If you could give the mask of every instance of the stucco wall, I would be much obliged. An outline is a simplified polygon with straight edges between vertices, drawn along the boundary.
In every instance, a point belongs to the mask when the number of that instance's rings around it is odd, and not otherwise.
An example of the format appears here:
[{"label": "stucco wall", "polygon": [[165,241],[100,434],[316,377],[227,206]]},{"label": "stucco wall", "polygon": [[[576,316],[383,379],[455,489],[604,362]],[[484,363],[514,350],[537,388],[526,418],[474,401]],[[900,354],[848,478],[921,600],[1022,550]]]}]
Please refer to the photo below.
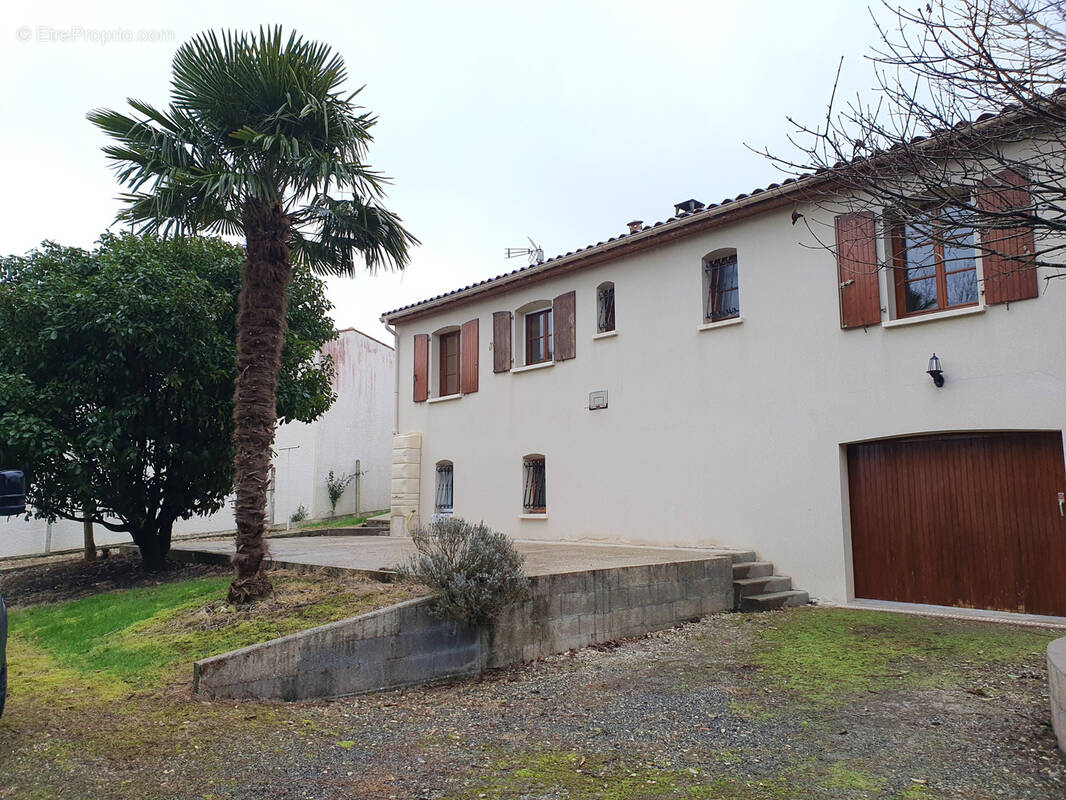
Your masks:
[{"label": "stucco wall", "polygon": [[[753,548],[815,597],[843,601],[850,593],[845,443],[907,434],[961,430],[1062,429],[1066,421],[1066,284],[1042,282],[1041,297],[968,314],[888,327],[840,330],[836,263],[786,208],[397,326],[399,334],[400,432],[422,432],[421,519],[432,515],[434,464],[444,458],[454,463],[454,514],[485,522],[516,537],[698,546],[719,545]],[[577,358],[547,368],[518,373],[492,374],[492,314],[572,291],[577,293]],[[480,319],[480,385],[477,393],[437,404],[412,402],[412,337],[476,318]],[[719,248],[737,248],[742,323],[703,331],[701,258]],[[522,456],[531,452],[546,455],[547,514],[541,520],[521,518]],[[610,279],[616,286],[617,336],[596,339],[596,286]],[[815,231],[832,236],[832,219],[812,207],[798,206]],[[947,383],[937,390],[924,372],[932,352],[942,357]],[[609,408],[587,411],[589,391],[608,390]]]},{"label": "stucco wall", "polygon": [[[283,524],[301,504],[312,517],[328,515],[330,510],[325,480],[330,469],[338,473],[353,473],[357,458],[361,463],[360,506],[363,511],[389,508],[394,407],[394,349],[353,329],[344,330],[324,349],[333,356],[336,368],[336,402],[322,417],[310,424],[295,422],[280,426],[276,435],[274,460],[276,487],[272,500],[268,499],[268,518]],[[45,552],[49,526],[42,520],[0,519],[0,557]],[[233,526],[232,497],[221,511],[209,516],[176,521],[174,536],[231,530]],[[59,551],[82,547],[82,524],[60,520],[52,526],[50,551]],[[98,525],[93,532],[98,545],[131,542],[128,534],[110,532]],[[337,514],[349,514],[355,511],[355,484],[351,483],[338,503]]]}]

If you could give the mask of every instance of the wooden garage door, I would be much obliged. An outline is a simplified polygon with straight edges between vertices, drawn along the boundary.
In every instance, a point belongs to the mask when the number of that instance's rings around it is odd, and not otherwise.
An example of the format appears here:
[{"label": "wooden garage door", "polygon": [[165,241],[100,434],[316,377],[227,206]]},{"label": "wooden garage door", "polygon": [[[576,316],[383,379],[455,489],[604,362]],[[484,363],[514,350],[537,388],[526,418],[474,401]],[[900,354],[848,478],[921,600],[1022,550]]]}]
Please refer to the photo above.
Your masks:
[{"label": "wooden garage door", "polygon": [[848,461],[855,596],[861,598],[1015,611],[1066,616],[1066,519],[1061,515],[1057,492],[1066,490],[1061,432],[1014,432],[941,435],[855,444],[848,447]]}]

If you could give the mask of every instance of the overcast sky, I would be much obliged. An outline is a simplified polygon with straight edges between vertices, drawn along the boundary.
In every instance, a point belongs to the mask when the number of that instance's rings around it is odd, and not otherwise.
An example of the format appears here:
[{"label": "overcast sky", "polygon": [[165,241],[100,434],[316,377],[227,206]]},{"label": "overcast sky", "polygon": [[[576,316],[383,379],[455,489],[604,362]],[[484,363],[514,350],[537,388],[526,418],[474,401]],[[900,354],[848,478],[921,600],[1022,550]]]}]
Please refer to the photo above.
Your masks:
[{"label": "overcast sky", "polygon": [[8,3],[0,13],[0,67],[5,78],[5,117],[0,136],[4,191],[0,192],[0,253],[24,253],[45,239],[87,247],[114,221],[118,188],[100,150],[105,140],[84,118],[92,107],[124,109],[127,96],[167,104],[172,55],[181,42],[205,28],[249,28],[278,23],[329,43],[346,58],[352,89],[365,84],[361,102],[379,116],[369,163],[394,178],[387,203],[422,242],[405,273],[329,281],[336,321],[392,343],[378,319],[381,313],[525,265],[525,260],[504,260],[505,247],[523,247],[530,235],[550,257],[624,232],[628,220],[657,221],[671,216],[673,203],[692,197],[712,203],[781,178],[771,163],[745,149],[745,143],[787,152],[788,115],[814,123],[823,115],[840,56],[845,58],[841,93],[867,92],[872,80],[862,57],[874,34],[866,4],[858,0],[653,2],[502,2],[214,2],[170,3]]}]

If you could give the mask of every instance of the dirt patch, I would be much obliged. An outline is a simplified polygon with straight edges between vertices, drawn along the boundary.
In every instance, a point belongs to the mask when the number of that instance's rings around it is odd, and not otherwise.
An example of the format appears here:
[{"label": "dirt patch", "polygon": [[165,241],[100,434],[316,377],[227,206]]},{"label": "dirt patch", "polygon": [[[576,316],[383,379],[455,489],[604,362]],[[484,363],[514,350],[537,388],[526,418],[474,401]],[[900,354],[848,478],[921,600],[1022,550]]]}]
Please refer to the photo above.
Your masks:
[{"label": "dirt patch", "polygon": [[250,605],[236,606],[221,598],[206,603],[198,608],[168,619],[158,625],[160,632],[212,631],[258,621],[264,618],[293,617],[322,622],[337,618],[356,615],[428,593],[428,589],[412,582],[396,583],[381,583],[359,574],[345,575],[323,574],[310,570],[273,569],[269,573],[275,589],[271,595]]},{"label": "dirt patch", "polygon": [[166,571],[151,574],[142,569],[140,559],[137,555],[118,554],[92,562],[87,562],[79,558],[54,561],[4,572],[0,576],[0,589],[8,606],[13,607],[65,601],[113,590],[158,585],[200,577],[229,575],[231,571],[228,567],[169,562]]}]

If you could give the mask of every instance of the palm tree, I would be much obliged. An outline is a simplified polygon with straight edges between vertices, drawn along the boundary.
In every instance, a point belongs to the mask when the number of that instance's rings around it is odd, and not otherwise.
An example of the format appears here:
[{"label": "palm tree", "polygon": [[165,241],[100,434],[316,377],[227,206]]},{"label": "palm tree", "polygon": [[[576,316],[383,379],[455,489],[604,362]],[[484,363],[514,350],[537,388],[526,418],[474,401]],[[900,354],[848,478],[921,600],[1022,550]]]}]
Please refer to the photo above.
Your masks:
[{"label": "palm tree", "polygon": [[235,578],[228,593],[231,602],[246,602],[271,592],[271,584],[263,572],[265,507],[276,418],[275,399],[289,283],[294,265],[305,265],[321,274],[354,275],[359,258],[372,273],[379,268],[403,269],[417,240],[403,227],[401,220],[380,205],[385,179],[365,164],[375,118],[353,101],[358,92],[341,92],[347,75],[343,60],[330,47],[275,28],[250,32],[201,33],[181,46],[174,59],[170,106],[164,111],[130,98],[134,116],[98,108],[87,118],[116,141],[103,150],[114,163],[118,181],[128,188],[118,219],[144,231],[178,235],[205,232],[244,236],[246,244],[237,326],[237,376],[234,395],[236,515]]}]

